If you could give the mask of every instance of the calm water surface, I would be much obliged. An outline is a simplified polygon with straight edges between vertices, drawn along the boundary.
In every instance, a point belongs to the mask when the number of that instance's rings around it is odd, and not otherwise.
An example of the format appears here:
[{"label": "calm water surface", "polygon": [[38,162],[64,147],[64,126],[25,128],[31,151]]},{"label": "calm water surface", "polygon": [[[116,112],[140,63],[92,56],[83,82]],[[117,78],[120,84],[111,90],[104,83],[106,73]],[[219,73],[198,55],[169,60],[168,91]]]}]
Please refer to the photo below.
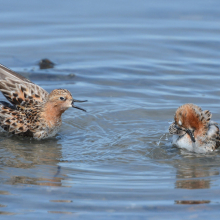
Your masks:
[{"label": "calm water surface", "polygon": [[[91,0],[71,1],[27,1],[6,1],[0,0],[0,62],[14,70],[19,72],[49,91],[55,88],[65,88],[71,91],[75,99],[88,99],[89,103],[81,103],[82,107],[87,109],[87,114],[72,108],[63,115],[63,126],[56,137],[41,141],[12,137],[0,132],[0,219],[7,219],[162,219],[219,219],[220,209],[220,155],[219,151],[205,155],[200,155],[180,150],[171,146],[168,133],[168,128],[177,107],[185,103],[194,103],[212,112],[214,120],[220,123],[220,15],[220,1],[159,1],[112,0],[108,1]],[[38,63],[42,58],[48,58],[57,64],[53,69],[39,70]]]}]

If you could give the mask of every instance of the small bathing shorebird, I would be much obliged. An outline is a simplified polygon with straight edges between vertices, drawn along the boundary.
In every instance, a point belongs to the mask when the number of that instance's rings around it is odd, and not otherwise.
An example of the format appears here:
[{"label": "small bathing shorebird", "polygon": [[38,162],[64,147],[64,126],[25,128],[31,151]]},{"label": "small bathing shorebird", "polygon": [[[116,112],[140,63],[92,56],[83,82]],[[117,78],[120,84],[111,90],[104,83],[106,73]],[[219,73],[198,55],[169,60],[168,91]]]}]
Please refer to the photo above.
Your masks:
[{"label": "small bathing shorebird", "polygon": [[0,90],[9,102],[1,101],[0,104],[0,126],[6,131],[13,134],[24,136],[32,137],[39,140],[54,136],[58,132],[61,125],[62,124],[61,115],[70,107],[76,108],[85,111],[85,110],[81,108],[74,105],[74,102],[85,102],[86,101],[75,100],[69,91],[65,89],[56,89],[49,93],[39,86],[33,83],[29,80],[19,74],[14,72],[11,70],[0,64]]},{"label": "small bathing shorebird", "polygon": [[212,115],[208,110],[204,111],[199,107],[193,104],[184,104],[178,108],[176,112],[174,117],[174,121],[169,128],[169,132],[172,136],[172,144],[177,147],[182,148],[198,153],[204,153],[216,150],[220,145],[220,138],[219,129],[216,122],[210,121]]}]

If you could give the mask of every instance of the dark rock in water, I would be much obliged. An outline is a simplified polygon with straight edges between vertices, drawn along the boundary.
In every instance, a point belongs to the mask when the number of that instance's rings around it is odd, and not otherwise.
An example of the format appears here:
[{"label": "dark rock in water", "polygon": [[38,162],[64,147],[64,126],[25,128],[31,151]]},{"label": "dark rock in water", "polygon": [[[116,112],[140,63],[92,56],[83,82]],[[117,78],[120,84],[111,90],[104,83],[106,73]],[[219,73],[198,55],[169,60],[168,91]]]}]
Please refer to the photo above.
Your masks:
[{"label": "dark rock in water", "polygon": [[48,59],[42,59],[39,63],[40,70],[41,69],[46,69],[53,68],[55,64]]}]

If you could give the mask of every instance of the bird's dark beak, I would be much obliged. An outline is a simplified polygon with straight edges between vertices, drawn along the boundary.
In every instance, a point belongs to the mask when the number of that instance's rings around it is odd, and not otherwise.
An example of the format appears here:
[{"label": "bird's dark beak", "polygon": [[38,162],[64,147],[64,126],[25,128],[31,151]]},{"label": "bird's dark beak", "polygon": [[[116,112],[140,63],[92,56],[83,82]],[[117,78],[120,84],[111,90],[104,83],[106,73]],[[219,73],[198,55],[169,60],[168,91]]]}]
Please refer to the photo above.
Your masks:
[{"label": "bird's dark beak", "polygon": [[86,110],[77,106],[74,105],[74,102],[87,102],[87,100],[83,100],[83,101],[73,99],[72,103],[72,107],[75,108],[77,108],[78,109],[86,112]]},{"label": "bird's dark beak", "polygon": [[190,137],[193,142],[196,142],[194,135],[194,131],[193,131],[189,129],[186,130],[187,135],[188,133]]}]

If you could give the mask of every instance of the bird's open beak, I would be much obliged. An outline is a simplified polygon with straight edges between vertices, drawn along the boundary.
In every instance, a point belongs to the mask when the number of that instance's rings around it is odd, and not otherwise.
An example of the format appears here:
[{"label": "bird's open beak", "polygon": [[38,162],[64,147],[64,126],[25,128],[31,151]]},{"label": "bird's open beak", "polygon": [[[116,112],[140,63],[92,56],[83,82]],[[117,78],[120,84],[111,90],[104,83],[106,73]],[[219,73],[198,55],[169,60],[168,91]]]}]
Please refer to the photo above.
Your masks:
[{"label": "bird's open beak", "polygon": [[187,135],[188,133],[190,137],[193,142],[196,142],[194,135],[194,131],[193,131],[189,129],[186,130]]},{"label": "bird's open beak", "polygon": [[77,108],[78,109],[86,112],[86,110],[77,106],[74,105],[74,102],[87,102],[87,100],[83,100],[83,101],[73,99],[72,103],[72,107],[75,108]]}]

